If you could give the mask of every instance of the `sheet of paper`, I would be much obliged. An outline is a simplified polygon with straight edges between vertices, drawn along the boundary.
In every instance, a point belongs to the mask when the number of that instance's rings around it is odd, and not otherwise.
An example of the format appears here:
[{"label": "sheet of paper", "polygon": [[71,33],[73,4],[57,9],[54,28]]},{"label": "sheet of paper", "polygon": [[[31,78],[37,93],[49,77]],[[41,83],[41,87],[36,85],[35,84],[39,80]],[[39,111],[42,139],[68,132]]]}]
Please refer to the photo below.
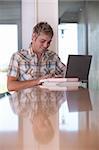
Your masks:
[{"label": "sheet of paper", "polygon": [[78,78],[48,78],[46,79],[42,79],[40,80],[41,84],[43,82],[68,82],[66,81],[70,82],[74,82],[78,81]]},{"label": "sheet of paper", "polygon": [[45,89],[52,91],[71,91],[78,90],[79,87],[75,86],[75,87],[70,86],[72,87],[68,86],[70,87],[66,86],[68,87],[65,86],[65,87],[54,86],[50,87],[52,86],[49,87],[44,85],[40,85],[40,88]]}]

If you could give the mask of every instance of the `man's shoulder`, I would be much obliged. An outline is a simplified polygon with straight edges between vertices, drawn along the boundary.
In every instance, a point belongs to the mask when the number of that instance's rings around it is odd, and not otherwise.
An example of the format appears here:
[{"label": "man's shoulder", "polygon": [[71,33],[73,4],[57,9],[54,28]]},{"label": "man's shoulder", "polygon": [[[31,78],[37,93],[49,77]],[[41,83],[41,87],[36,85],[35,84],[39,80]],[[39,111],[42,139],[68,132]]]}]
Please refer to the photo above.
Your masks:
[{"label": "man's shoulder", "polygon": [[25,49],[21,49],[17,51],[18,55],[19,53],[25,55],[29,54],[29,51]]},{"label": "man's shoulder", "polygon": [[17,51],[17,55],[23,58],[25,57],[28,58],[29,56],[29,50],[23,49],[21,49]]},{"label": "man's shoulder", "polygon": [[28,60],[29,58],[29,51],[24,49],[21,49],[19,50],[13,54],[14,59],[23,60],[23,59]]},{"label": "man's shoulder", "polygon": [[47,50],[46,53],[48,56],[57,56],[56,52],[49,50]]},{"label": "man's shoulder", "polygon": [[22,55],[27,55],[29,53],[28,50],[22,49],[19,50],[13,53],[13,55],[24,54]]}]

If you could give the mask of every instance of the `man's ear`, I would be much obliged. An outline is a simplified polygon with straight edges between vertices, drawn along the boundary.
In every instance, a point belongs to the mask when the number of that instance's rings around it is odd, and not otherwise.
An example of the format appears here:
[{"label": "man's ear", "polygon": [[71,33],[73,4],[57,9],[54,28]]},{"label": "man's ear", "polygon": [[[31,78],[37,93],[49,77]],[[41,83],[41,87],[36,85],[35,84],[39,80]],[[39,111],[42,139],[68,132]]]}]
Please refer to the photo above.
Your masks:
[{"label": "man's ear", "polygon": [[32,40],[36,41],[35,40],[37,39],[38,35],[37,33],[33,33],[32,36]]}]

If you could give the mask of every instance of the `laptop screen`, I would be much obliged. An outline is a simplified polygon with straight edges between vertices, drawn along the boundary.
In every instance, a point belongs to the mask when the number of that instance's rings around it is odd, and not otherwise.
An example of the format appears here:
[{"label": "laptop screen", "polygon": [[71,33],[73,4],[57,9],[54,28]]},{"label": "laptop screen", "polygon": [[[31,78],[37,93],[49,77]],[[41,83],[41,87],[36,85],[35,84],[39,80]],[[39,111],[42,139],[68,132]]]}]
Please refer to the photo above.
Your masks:
[{"label": "laptop screen", "polygon": [[67,63],[66,76],[64,77],[69,78],[74,78],[72,77],[76,78],[75,77],[79,78],[79,80],[83,82],[87,82],[88,81],[88,77],[91,63],[92,55],[70,55],[69,54]]}]

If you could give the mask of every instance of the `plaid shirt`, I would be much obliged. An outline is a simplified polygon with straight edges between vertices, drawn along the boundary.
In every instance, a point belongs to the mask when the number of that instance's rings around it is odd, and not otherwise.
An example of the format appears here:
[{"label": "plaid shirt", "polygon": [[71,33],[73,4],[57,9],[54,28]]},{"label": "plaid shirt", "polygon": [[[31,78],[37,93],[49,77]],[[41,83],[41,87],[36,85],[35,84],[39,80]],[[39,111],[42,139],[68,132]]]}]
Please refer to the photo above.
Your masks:
[{"label": "plaid shirt", "polygon": [[26,50],[22,49],[12,55],[8,69],[8,76],[18,77],[17,78],[17,79],[22,81],[27,80],[37,79],[37,78],[48,74],[61,75],[63,78],[64,76],[64,72],[65,74],[66,67],[60,60],[60,59],[57,54],[51,51],[47,50],[44,53],[41,57],[42,58],[38,59],[36,54],[30,49]]}]

